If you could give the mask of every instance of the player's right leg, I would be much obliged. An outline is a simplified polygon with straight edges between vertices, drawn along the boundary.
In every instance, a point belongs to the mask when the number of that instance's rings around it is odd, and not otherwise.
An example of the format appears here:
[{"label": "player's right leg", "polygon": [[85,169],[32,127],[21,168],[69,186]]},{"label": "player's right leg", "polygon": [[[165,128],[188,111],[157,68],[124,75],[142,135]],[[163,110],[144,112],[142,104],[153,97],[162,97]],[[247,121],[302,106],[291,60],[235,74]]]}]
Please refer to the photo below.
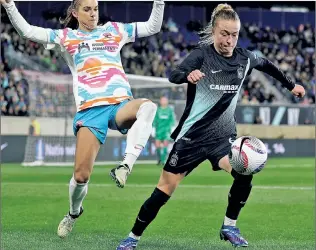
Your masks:
[{"label": "player's right leg", "polygon": [[189,147],[182,148],[187,142],[181,140],[175,143],[162,172],[157,186],[151,196],[143,204],[137,216],[133,227],[128,237],[121,241],[116,250],[130,250],[135,249],[140,238],[144,231],[157,215],[161,207],[168,201],[172,194],[183,178],[202,162],[206,159],[206,155],[195,149],[191,150]]},{"label": "player's right leg", "polygon": [[184,177],[186,173],[178,174],[171,173],[163,170],[160,177],[158,184],[151,195],[144,203],[141,207],[132,229],[127,238],[121,241],[119,245],[116,249],[119,250],[131,250],[136,248],[141,236],[150,223],[154,220],[158,213],[161,207],[166,204],[169,199],[176,188]]},{"label": "player's right leg", "polygon": [[59,224],[57,232],[59,237],[64,238],[71,232],[75,222],[80,215],[82,214],[83,210],[82,204],[88,190],[88,182],[93,169],[94,162],[100,148],[100,144],[105,142],[105,138],[107,131],[108,121],[107,123],[109,107],[105,106],[101,106],[88,109],[77,113],[74,119],[74,132],[77,138],[74,172],[69,185],[69,195],[70,209],[68,213]]},{"label": "player's right leg", "polygon": [[58,227],[57,233],[59,237],[64,238],[71,232],[75,222],[80,215],[82,214],[83,210],[82,203],[87,193],[88,189],[88,183],[93,167],[94,162],[100,147],[100,143],[93,133],[86,127],[82,127],[77,134],[77,141],[75,159],[74,174],[70,181],[69,188],[69,193],[70,209],[67,215],[63,218]]}]

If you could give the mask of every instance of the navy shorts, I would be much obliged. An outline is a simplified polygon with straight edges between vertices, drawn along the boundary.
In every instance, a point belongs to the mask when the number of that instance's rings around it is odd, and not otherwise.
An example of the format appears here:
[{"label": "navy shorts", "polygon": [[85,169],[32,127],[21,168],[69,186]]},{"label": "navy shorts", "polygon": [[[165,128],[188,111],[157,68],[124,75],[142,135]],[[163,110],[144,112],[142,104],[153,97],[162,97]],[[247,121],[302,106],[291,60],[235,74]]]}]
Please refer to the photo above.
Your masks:
[{"label": "navy shorts", "polygon": [[189,141],[180,138],[177,142],[175,142],[164,167],[164,170],[176,174],[188,172],[185,174],[188,175],[192,171],[200,164],[206,160],[209,160],[212,165],[214,171],[222,170],[219,166],[219,162],[224,156],[228,155],[231,149],[231,144],[236,138],[235,134],[231,136],[223,138],[205,143],[206,142],[200,143],[196,142],[192,143]]}]

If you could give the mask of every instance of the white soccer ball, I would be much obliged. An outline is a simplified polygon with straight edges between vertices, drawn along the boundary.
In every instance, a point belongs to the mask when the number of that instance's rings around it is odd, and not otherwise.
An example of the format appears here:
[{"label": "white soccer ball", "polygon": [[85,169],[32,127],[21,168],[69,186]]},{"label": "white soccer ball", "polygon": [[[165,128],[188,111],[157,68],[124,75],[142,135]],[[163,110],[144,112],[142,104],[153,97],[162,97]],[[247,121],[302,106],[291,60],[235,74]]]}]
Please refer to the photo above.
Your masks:
[{"label": "white soccer ball", "polygon": [[245,175],[252,175],[257,173],[261,171],[264,167],[266,163],[268,155],[267,150],[265,145],[262,141],[257,138],[253,136],[242,136],[234,141],[231,146],[231,150],[229,154],[229,161],[233,169],[240,174]]}]

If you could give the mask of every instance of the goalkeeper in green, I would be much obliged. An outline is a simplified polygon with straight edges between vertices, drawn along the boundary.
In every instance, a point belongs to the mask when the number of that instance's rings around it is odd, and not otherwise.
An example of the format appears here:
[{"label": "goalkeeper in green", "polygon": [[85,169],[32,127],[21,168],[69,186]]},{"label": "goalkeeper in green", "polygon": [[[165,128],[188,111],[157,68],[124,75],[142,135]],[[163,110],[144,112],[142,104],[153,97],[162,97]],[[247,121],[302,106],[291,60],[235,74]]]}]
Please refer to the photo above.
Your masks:
[{"label": "goalkeeper in green", "polygon": [[173,110],[168,104],[168,98],[164,96],[163,95],[160,99],[160,105],[158,109],[157,110],[155,118],[153,123],[154,131],[155,142],[157,155],[158,157],[158,165],[160,164],[164,165],[167,157],[168,152],[168,146],[170,138],[170,136],[172,128],[175,124],[175,114]]}]

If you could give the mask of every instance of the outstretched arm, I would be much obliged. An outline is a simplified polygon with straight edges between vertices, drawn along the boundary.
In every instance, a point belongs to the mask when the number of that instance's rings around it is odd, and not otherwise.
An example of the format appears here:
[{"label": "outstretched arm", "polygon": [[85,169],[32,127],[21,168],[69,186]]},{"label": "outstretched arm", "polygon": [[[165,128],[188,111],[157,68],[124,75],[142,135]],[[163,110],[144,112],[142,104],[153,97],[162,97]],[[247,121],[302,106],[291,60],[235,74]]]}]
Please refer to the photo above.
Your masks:
[{"label": "outstretched arm", "polygon": [[17,9],[13,0],[1,0],[0,2],[3,6],[4,7],[13,26],[19,34],[22,37],[43,44],[52,43],[55,41],[51,41],[53,30],[35,26],[30,25],[22,16]]},{"label": "outstretched arm", "polygon": [[163,22],[164,8],[165,5],[163,0],[154,0],[154,3],[152,11],[149,20],[146,22],[138,22],[136,23],[137,37],[145,37],[153,35],[157,33],[161,30],[162,22]]},{"label": "outstretched arm", "polygon": [[251,63],[250,68],[254,68],[265,73],[266,73],[274,78],[280,82],[281,82],[282,86],[286,88],[293,93],[293,95],[300,97],[302,97],[305,95],[305,91],[303,87],[300,85],[295,84],[292,80],[288,77],[273,63],[269,60],[265,58],[261,57],[259,57],[253,53],[249,51],[250,65]]}]

